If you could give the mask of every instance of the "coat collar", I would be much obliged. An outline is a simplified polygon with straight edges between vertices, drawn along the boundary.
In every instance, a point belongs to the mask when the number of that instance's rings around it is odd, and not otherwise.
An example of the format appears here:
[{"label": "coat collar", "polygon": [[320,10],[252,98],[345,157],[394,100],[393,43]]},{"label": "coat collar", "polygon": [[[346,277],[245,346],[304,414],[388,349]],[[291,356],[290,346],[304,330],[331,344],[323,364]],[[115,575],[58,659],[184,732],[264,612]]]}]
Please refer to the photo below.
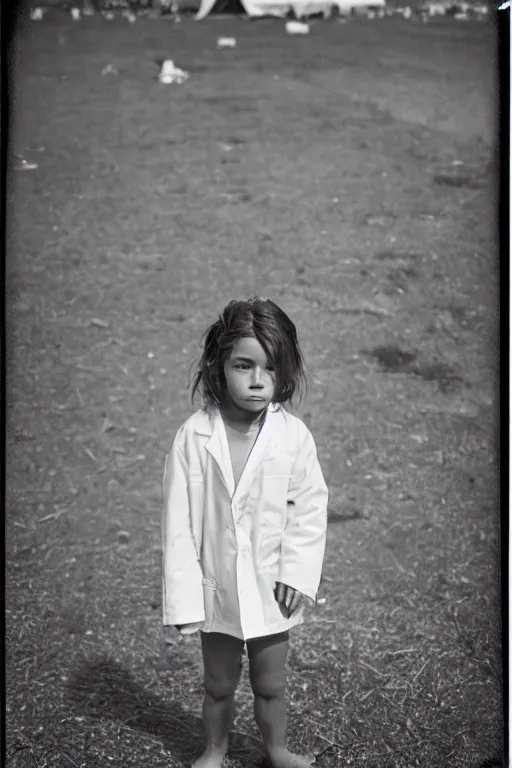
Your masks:
[{"label": "coat collar", "polygon": [[[194,427],[197,434],[211,437],[218,426],[219,419],[222,423],[222,419],[220,413],[217,409],[212,409],[212,411],[201,410],[196,412],[194,421],[195,421]],[[265,423],[275,427],[275,415],[280,413],[282,410],[280,406],[272,404],[268,408]]]},{"label": "coat collar", "polygon": [[246,491],[250,483],[250,479],[261,463],[267,451],[276,427],[276,418],[281,410],[278,406],[271,405],[268,409],[265,421],[254,446],[250,454],[236,490],[235,486],[230,453],[225,427],[220,412],[216,410],[210,413],[202,412],[198,413],[195,427],[197,434],[208,437],[205,447],[215,460],[218,465],[231,498],[234,499]]}]

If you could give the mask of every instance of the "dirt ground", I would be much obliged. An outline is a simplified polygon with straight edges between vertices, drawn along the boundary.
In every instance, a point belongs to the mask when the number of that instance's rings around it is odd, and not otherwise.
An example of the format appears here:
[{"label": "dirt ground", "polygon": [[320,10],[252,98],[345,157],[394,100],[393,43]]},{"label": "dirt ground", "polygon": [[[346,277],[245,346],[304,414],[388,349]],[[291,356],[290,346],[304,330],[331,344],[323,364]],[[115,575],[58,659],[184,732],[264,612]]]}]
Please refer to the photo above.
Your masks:
[{"label": "dirt ground", "polygon": [[[187,377],[203,331],[230,298],[260,294],[273,297],[296,321],[311,376],[311,392],[301,413],[313,432],[330,491],[330,524],[322,590],[326,603],[308,611],[306,624],[295,632],[289,666],[290,746],[314,754],[321,768],[454,768],[498,765],[502,746],[497,423],[498,281],[496,234],[494,35],[491,24],[445,20],[425,25],[396,20],[313,23],[310,36],[286,37],[283,22],[213,19],[203,22],[72,20],[58,13],[26,27],[18,39],[13,96],[16,118],[11,149],[38,168],[23,171],[13,154],[9,198],[6,579],[7,766],[14,768],[186,767],[201,748],[202,673],[198,639],[163,641],[160,606],[160,510],[163,461],[177,427],[188,416]],[[230,768],[258,765],[261,758],[246,671],[239,694]],[[163,58],[171,58],[191,75],[183,85],[162,86],[156,79]],[[218,35],[237,37],[237,49],[216,50]]]}]

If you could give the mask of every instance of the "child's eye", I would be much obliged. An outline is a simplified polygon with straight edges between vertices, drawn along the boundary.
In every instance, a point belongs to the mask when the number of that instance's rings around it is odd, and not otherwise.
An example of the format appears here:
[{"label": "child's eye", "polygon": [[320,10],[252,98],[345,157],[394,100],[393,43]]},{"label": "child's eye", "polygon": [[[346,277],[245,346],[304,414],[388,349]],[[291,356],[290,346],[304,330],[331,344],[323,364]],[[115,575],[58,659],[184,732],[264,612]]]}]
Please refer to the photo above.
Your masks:
[{"label": "child's eye", "polygon": [[249,368],[249,365],[240,363],[235,366],[238,369],[245,370]]},{"label": "child's eye", "polygon": [[275,368],[272,366],[267,366],[267,370],[270,372],[275,372]]}]

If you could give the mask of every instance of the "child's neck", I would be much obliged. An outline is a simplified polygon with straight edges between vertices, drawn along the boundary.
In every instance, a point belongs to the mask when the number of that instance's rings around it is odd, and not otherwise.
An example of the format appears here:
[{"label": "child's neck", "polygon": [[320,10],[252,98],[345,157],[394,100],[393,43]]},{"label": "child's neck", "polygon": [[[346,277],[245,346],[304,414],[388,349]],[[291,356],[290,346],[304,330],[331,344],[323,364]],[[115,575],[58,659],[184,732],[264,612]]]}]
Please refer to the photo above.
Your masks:
[{"label": "child's neck", "polygon": [[225,405],[220,408],[221,415],[223,419],[230,426],[241,431],[250,431],[259,428],[262,424],[265,418],[266,410],[262,412],[253,414],[253,413],[244,412],[235,408]]}]

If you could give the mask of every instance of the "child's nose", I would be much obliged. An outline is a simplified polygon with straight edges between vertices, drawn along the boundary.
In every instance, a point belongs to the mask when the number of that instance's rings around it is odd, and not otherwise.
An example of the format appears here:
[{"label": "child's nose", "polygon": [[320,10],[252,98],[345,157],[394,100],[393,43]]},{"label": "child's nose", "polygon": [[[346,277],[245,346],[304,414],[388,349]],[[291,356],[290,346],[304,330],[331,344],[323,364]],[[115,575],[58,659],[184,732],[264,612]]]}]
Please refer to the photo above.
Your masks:
[{"label": "child's nose", "polygon": [[262,387],[262,378],[261,371],[259,367],[256,367],[253,371],[251,386],[256,387]]}]

